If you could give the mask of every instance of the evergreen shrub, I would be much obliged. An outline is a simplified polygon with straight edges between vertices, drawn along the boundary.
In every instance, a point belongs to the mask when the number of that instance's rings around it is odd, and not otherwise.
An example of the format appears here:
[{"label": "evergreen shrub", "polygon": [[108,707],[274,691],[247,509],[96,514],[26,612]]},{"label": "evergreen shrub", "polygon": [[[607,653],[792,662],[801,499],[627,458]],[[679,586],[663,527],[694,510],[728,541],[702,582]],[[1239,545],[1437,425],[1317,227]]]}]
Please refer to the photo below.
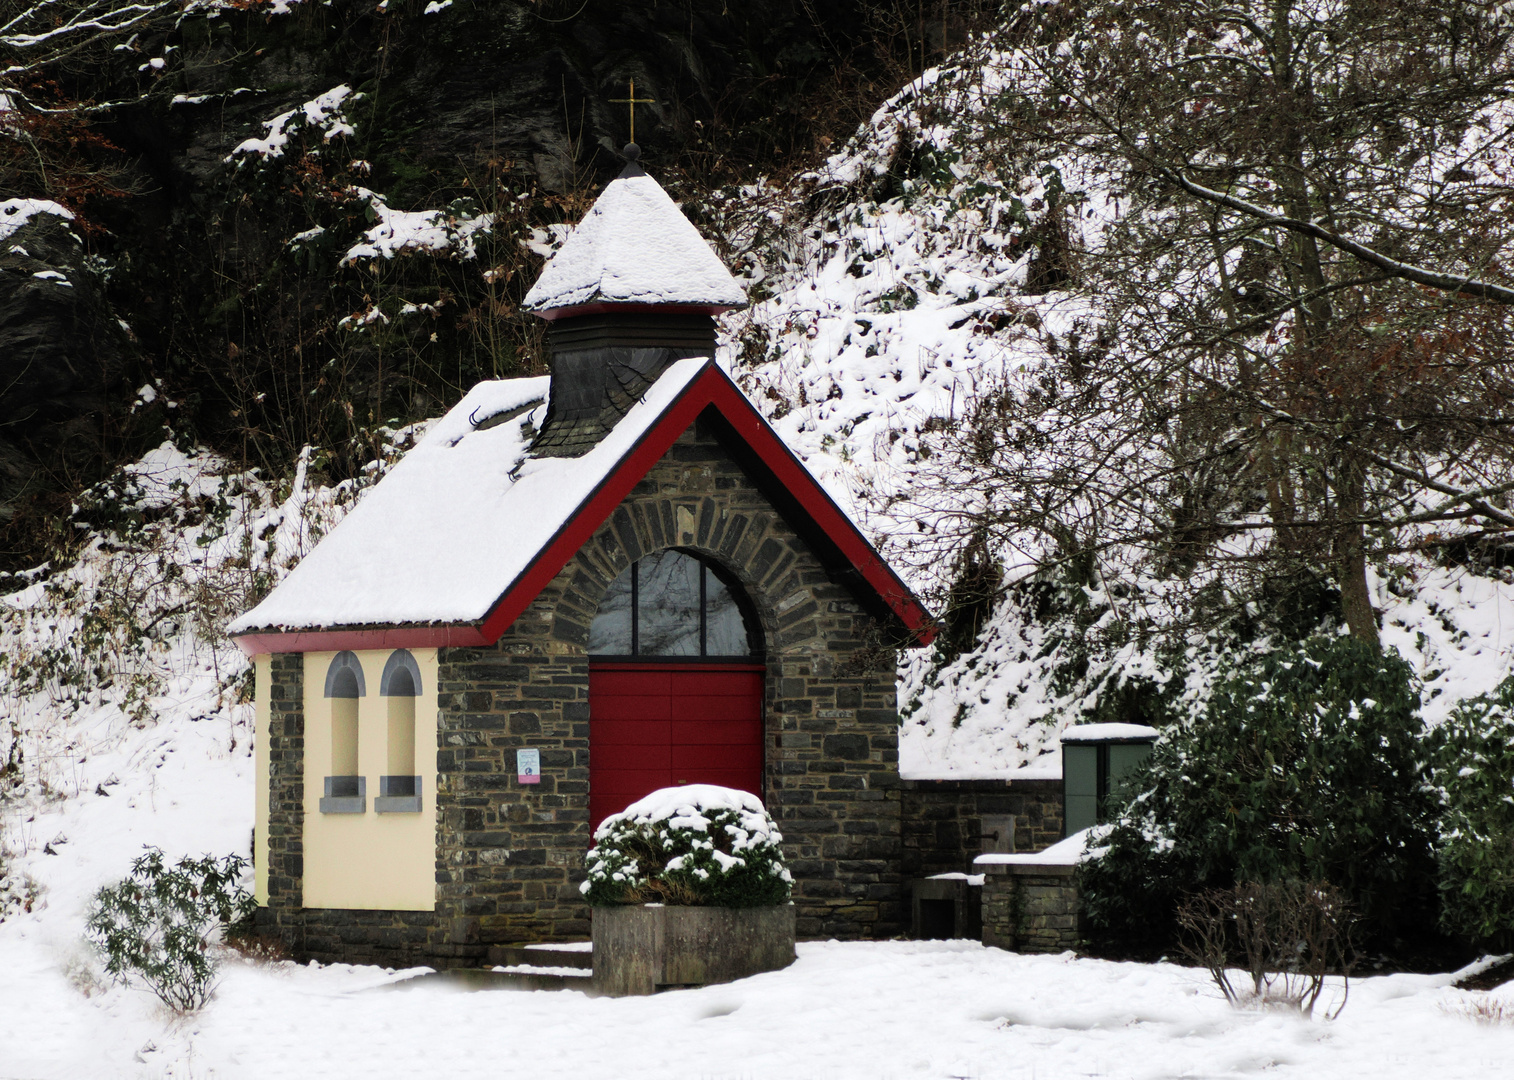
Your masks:
[{"label": "evergreen shrub", "polygon": [[92,901],[86,925],[86,936],[104,958],[106,973],[123,985],[138,978],[175,1012],[188,1013],[202,1007],[212,991],[218,963],[211,950],[215,934],[251,916],[256,901],[239,882],[248,863],[239,856],[183,858],[175,865],[166,864],[162,850],[150,847],[132,863],[128,877],[98,891]]},{"label": "evergreen shrub", "polygon": [[1442,929],[1453,936],[1490,943],[1504,950],[1514,939],[1514,677],[1508,678],[1492,693],[1464,700],[1428,738],[1434,782],[1442,801],[1437,849]]},{"label": "evergreen shrub", "polygon": [[585,858],[588,877],[580,889],[591,904],[602,906],[648,903],[734,907],[779,905],[789,899],[792,881],[781,850],[782,836],[758,799],[746,792],[710,785],[688,785],[659,790],[603,821],[595,833],[595,845]]},{"label": "evergreen shrub", "polygon": [[1316,882],[1336,886],[1361,917],[1365,934],[1381,939],[1422,928],[1433,904],[1434,867],[1431,842],[1436,807],[1425,777],[1418,686],[1407,663],[1348,637],[1317,637],[1242,663],[1225,672],[1203,711],[1170,724],[1126,787],[1125,804],[1079,871],[1090,936],[1107,945],[1173,942],[1175,913],[1182,898],[1207,890],[1231,888],[1239,883]]}]

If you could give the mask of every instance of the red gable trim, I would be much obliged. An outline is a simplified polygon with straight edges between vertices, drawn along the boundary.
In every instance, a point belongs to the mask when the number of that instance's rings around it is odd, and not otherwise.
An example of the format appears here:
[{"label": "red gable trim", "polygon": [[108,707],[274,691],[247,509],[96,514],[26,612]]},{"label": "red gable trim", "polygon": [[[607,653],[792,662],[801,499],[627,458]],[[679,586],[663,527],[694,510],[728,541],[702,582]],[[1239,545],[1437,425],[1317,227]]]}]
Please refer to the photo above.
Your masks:
[{"label": "red gable trim", "polygon": [[750,447],[922,645],[932,642],[937,628],[924,608],[723,371],[710,360],[612,471],[602,481],[491,608],[479,626],[251,633],[237,637],[238,645],[250,655],[268,652],[492,645],[574,556],[705,408],[714,407]]},{"label": "red gable trim", "polygon": [[634,448],[607,477],[495,605],[481,627],[486,640],[493,643],[552,580],[705,408],[713,405],[751,447],[923,645],[928,644],[936,634],[935,624],[907,587],[883,561],[848,516],[841,511],[723,371],[711,360]]},{"label": "red gable trim", "polygon": [[375,629],[274,631],[256,631],[236,636],[236,643],[246,655],[252,656],[270,653],[431,648],[449,646],[477,646],[490,644],[477,626],[461,625]]},{"label": "red gable trim", "polygon": [[848,516],[836,504],[729,377],[712,363],[709,369],[713,375],[711,401],[783,484],[800,502],[809,515],[916,638],[920,645],[929,645],[937,633],[936,623],[903,581],[891,569]]}]

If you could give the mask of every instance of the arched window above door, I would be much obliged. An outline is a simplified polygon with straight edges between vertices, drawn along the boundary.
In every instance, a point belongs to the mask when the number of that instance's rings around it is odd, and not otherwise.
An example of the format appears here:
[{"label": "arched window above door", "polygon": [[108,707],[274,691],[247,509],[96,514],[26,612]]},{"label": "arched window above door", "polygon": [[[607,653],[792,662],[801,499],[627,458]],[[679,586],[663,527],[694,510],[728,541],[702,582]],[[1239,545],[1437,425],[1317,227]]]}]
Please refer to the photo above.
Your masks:
[{"label": "arched window above door", "polygon": [[644,557],[619,575],[606,591],[591,627],[588,652],[595,655],[658,657],[747,657],[760,653],[759,636],[753,631],[744,596],[700,559],[681,551],[669,549]]}]

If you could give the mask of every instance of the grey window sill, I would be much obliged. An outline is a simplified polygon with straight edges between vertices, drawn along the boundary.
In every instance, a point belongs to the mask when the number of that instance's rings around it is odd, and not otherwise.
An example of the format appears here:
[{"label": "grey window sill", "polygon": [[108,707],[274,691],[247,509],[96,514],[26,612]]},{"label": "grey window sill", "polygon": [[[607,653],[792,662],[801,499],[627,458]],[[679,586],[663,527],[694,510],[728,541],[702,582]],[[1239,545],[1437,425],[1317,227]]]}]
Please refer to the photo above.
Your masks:
[{"label": "grey window sill", "polygon": [[360,797],[324,797],[319,800],[319,811],[324,814],[362,814],[366,812],[366,798]]},{"label": "grey window sill", "polygon": [[422,801],[420,796],[394,796],[388,797],[380,796],[375,799],[374,808],[377,813],[419,813],[422,809]]},{"label": "grey window sill", "polygon": [[418,776],[381,776],[380,781],[380,795],[375,800],[375,812],[380,813],[419,813],[422,809],[422,778]]},{"label": "grey window sill", "polygon": [[[366,812],[366,777],[333,777],[329,776],[324,778],[324,795],[319,801],[319,812],[326,814],[362,814]],[[356,781],[356,795],[350,794],[353,787],[352,781]],[[342,790],[344,794],[333,794],[334,789]]]}]

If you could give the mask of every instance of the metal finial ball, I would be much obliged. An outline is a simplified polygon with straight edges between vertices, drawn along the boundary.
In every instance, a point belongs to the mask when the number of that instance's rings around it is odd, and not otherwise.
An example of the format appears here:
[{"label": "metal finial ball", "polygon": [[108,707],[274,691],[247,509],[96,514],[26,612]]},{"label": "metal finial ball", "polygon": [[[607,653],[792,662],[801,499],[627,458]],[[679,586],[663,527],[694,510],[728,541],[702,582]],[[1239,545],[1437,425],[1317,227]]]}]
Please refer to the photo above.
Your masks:
[{"label": "metal finial ball", "polygon": [[634,142],[629,142],[623,149],[622,153],[624,158],[631,162],[635,162],[640,158],[641,151],[638,145]]}]

